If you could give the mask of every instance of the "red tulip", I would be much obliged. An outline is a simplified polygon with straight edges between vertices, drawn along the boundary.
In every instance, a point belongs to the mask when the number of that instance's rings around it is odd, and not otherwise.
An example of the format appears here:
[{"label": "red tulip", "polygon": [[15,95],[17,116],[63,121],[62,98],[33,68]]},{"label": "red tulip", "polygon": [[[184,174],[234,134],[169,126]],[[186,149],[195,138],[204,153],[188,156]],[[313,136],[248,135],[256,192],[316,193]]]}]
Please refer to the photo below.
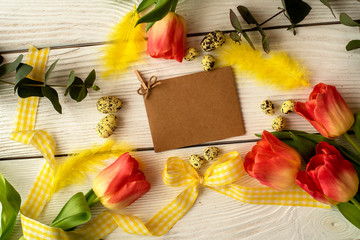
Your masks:
[{"label": "red tulip", "polygon": [[301,165],[301,158],[297,151],[288,145],[284,143],[267,131],[263,131],[262,138],[245,157],[244,165],[245,169],[249,175],[259,180],[263,184],[279,190],[286,190],[295,185],[295,177]]},{"label": "red tulip", "polygon": [[104,206],[109,209],[114,210],[119,210],[131,204],[136,200],[150,190],[150,183],[146,180],[144,174],[138,169],[139,165],[137,161],[127,153],[123,153],[116,161],[106,168],[101,171],[95,178],[93,182],[93,190]]},{"label": "red tulip", "polygon": [[173,12],[169,12],[164,18],[154,23],[154,25],[150,28],[148,36],[147,49],[147,54],[154,58],[159,58],[172,59],[176,60],[181,63],[185,53],[186,29],[186,23],[183,17]]},{"label": "red tulip", "polygon": [[312,92],[309,97],[309,101],[305,103],[297,102],[296,104],[295,111],[300,115],[307,119],[321,134],[327,138],[333,139],[345,133],[354,123],[354,118],[353,114],[338,91],[336,90],[335,86],[327,85],[322,83],[318,83],[314,88]]},{"label": "red tulip", "polygon": [[352,164],[342,156],[340,152],[333,146],[325,142],[320,142],[316,148],[316,155],[310,159],[305,171],[300,171],[297,175],[296,180],[297,184],[317,200],[326,204],[336,204],[340,202],[347,202],[357,193],[359,181],[357,174]]}]

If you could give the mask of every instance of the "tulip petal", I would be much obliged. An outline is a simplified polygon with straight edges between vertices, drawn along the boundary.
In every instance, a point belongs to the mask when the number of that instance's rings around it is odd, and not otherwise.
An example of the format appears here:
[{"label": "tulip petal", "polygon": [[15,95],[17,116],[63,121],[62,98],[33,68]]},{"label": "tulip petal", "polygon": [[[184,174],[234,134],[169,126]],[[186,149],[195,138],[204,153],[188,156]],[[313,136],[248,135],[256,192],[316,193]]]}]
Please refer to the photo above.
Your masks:
[{"label": "tulip petal", "polygon": [[137,181],[133,182],[130,182],[126,183],[123,187],[116,192],[114,193],[110,196],[103,199],[101,199],[102,204],[109,209],[114,210],[119,210],[130,205],[131,204],[139,198],[149,191],[151,186],[149,182],[145,181]]},{"label": "tulip petal", "polygon": [[304,190],[312,196],[316,200],[326,204],[335,204],[335,202],[329,202],[329,201],[324,195],[321,190],[319,190],[311,177],[310,178],[306,172],[307,171],[299,171],[296,177],[296,183]]}]

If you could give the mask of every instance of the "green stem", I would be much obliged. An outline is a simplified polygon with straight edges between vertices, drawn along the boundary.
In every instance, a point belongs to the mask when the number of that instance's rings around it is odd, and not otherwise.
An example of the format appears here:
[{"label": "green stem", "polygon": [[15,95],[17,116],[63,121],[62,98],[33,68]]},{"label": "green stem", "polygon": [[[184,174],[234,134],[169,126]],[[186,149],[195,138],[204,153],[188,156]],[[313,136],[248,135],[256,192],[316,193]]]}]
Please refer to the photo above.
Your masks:
[{"label": "green stem", "polygon": [[177,6],[178,0],[174,0],[174,1],[170,9],[170,12],[175,12]]},{"label": "green stem", "polygon": [[95,204],[100,201],[100,198],[96,196],[96,195],[93,190],[94,189],[90,189],[86,194],[85,197],[87,201],[89,208]]},{"label": "green stem", "polygon": [[354,198],[350,199],[351,202],[360,210],[360,203]]},{"label": "green stem", "polygon": [[360,148],[351,138],[348,134],[348,132],[347,134],[345,131],[344,136],[346,139],[359,154],[360,154]]},{"label": "green stem", "polygon": [[[41,84],[24,84],[21,86],[29,86],[42,87],[45,85]],[[6,84],[11,85],[15,85],[15,83],[5,81],[1,80],[0,81],[0,82]],[[49,85],[47,86],[54,87],[65,87],[65,88],[68,86],[64,85],[58,85],[54,84],[56,85]],[[83,85],[72,85],[72,87],[83,87]]]}]

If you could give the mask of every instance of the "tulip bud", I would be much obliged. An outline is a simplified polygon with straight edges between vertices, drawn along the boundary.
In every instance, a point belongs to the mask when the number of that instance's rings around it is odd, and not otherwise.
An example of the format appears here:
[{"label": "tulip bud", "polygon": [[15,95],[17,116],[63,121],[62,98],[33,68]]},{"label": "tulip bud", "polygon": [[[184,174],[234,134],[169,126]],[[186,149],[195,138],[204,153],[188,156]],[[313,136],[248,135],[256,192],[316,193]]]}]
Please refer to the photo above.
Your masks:
[{"label": "tulip bud", "polygon": [[346,202],[353,198],[357,192],[359,181],[357,174],[352,164],[342,156],[340,152],[333,146],[325,142],[320,142],[316,148],[316,155],[310,159],[305,171],[300,171],[297,175],[296,180],[297,184],[307,192],[314,198],[319,201],[326,204],[336,204],[340,202]]},{"label": "tulip bud", "polygon": [[291,188],[295,183],[295,177],[301,165],[301,157],[297,151],[288,145],[284,143],[267,131],[263,131],[262,138],[245,157],[244,165],[245,169],[249,175],[259,180],[263,184],[279,190],[286,190]]},{"label": "tulip bud", "polygon": [[305,103],[297,102],[295,107],[295,111],[300,115],[307,119],[314,127],[314,128],[318,130],[320,134],[327,138],[334,139],[339,136],[343,134],[349,130],[354,123],[354,118],[353,114],[348,106],[340,94],[334,86],[318,83],[314,88],[312,92],[309,97],[309,101]]},{"label": "tulip bud", "polygon": [[183,17],[173,12],[169,12],[164,18],[154,23],[154,25],[150,28],[148,36],[147,49],[147,54],[154,58],[159,58],[172,59],[176,60],[181,63],[185,53],[186,29],[186,23]]},{"label": "tulip bud", "polygon": [[109,209],[114,210],[119,210],[126,207],[131,204],[136,200],[150,190],[150,183],[145,178],[144,174],[138,169],[139,165],[137,161],[127,153],[123,153],[116,161],[106,168],[101,171],[95,178],[93,182],[93,190],[104,206]]}]

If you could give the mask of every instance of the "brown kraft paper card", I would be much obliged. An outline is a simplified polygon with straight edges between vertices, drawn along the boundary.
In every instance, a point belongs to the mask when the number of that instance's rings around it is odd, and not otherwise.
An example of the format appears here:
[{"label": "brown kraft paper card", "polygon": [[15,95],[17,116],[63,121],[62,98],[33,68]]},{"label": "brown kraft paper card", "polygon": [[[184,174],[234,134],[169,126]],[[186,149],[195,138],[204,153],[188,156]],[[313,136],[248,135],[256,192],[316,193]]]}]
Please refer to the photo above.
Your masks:
[{"label": "brown kraft paper card", "polygon": [[203,72],[162,80],[160,85],[156,86],[150,90],[148,97],[144,99],[155,152],[163,151],[227,138],[245,134],[240,106],[233,74],[231,67],[226,67],[207,72]]}]

